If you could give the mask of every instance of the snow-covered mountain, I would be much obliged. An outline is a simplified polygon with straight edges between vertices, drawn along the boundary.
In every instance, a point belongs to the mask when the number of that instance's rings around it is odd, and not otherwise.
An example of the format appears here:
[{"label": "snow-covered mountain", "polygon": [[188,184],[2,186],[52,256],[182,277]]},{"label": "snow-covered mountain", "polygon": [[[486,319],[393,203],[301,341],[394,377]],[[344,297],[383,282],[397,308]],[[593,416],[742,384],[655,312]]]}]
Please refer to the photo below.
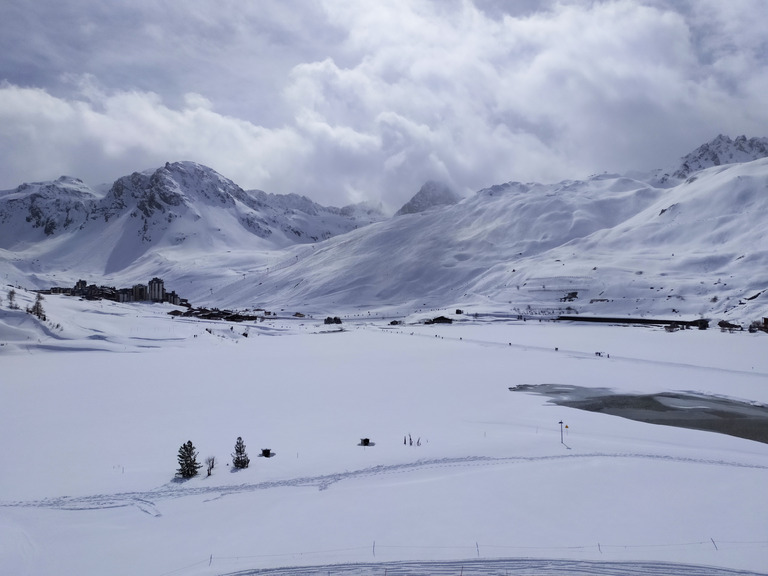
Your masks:
[{"label": "snow-covered mountain", "polygon": [[16,189],[0,193],[0,245],[22,274],[41,274],[40,281],[49,281],[52,273],[70,273],[69,279],[86,274],[111,277],[130,277],[139,263],[148,274],[168,272],[168,268],[179,263],[182,269],[198,256],[241,251],[269,251],[300,243],[317,242],[384,218],[380,210],[372,206],[324,207],[296,194],[280,196],[257,191],[247,192],[210,168],[191,162],[176,162],[157,169],[121,177],[102,196],[75,178],[62,177],[53,182],[23,184]]},{"label": "snow-covered mountain", "polygon": [[676,184],[698,171],[709,167],[737,163],[747,162],[758,159],[768,157],[768,138],[759,138],[755,137],[748,139],[743,135],[739,136],[734,140],[727,136],[721,134],[708,143],[703,144],[695,150],[680,159],[679,164],[663,172],[659,180],[660,184]]},{"label": "snow-covered mountain", "polygon": [[411,214],[425,211],[435,207],[457,204],[462,198],[445,184],[434,181],[429,181],[421,187],[418,193],[414,196],[396,212],[395,216],[400,216],[406,214]]},{"label": "snow-covered mountain", "polygon": [[80,228],[88,219],[93,206],[99,201],[98,195],[80,180],[65,175],[54,181],[20,185],[17,189],[0,192],[0,248],[11,249],[40,241],[51,235]]},{"label": "snow-covered mountain", "polygon": [[351,206],[342,209],[321,206],[304,197],[295,194],[279,196],[255,190],[248,193],[210,168],[191,162],[176,162],[155,170],[140,172],[119,178],[102,197],[79,180],[65,175],[53,182],[23,184],[14,190],[0,192],[0,223],[4,224],[0,237],[0,247],[13,250],[21,243],[41,240],[51,236],[97,227],[97,221],[107,223],[128,217],[135,220],[135,225],[126,227],[144,244],[155,244],[164,241],[174,244],[183,243],[191,236],[212,232],[204,227],[198,232],[185,230],[189,225],[217,214],[219,218],[230,218],[229,227],[236,224],[245,231],[257,237],[270,240],[270,247],[281,247],[298,242],[315,242],[383,218],[381,211],[373,207]]},{"label": "snow-covered mountain", "polygon": [[158,274],[174,289],[194,303],[239,308],[267,306],[319,312],[388,308],[405,313],[416,309],[491,306],[503,313],[625,315],[688,319],[707,317],[745,323],[768,315],[768,168],[765,139],[719,137],[684,157],[666,181],[607,174],[553,184],[511,182],[486,188],[459,202],[445,186],[428,182],[412,200],[413,211],[387,220],[370,207],[323,208],[302,197],[246,192],[208,168],[188,162],[167,165],[157,171],[121,177],[103,197],[73,178],[26,186],[0,194],[0,271],[8,281],[39,288],[88,276],[92,282],[130,285]]},{"label": "snow-covered mountain", "polygon": [[510,183],[483,190],[456,205],[387,221],[333,239],[299,253],[281,269],[257,272],[221,289],[218,294],[228,305],[289,303],[301,307],[340,308],[386,306],[396,308],[472,307],[477,302],[495,302],[499,309],[522,313],[589,313],[599,315],[658,315],[667,318],[721,317],[744,321],[766,315],[768,298],[768,160],[704,169],[695,181],[666,190],[613,174],[550,185]]}]

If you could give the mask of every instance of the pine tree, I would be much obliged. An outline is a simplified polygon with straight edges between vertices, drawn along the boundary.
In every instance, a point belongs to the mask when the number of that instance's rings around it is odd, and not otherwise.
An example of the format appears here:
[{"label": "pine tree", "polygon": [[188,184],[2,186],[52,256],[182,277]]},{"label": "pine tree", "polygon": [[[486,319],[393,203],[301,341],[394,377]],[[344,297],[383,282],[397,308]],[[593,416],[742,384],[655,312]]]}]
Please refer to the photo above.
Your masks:
[{"label": "pine tree", "polygon": [[19,308],[18,304],[17,304],[15,299],[16,295],[15,289],[11,289],[7,294],[8,300],[8,305],[9,309],[15,310]]},{"label": "pine tree", "polygon": [[238,437],[236,441],[235,447],[235,451],[232,455],[233,461],[233,467],[240,469],[247,468],[250,461],[245,449],[245,445],[241,437]]},{"label": "pine tree", "polygon": [[190,440],[186,443],[181,445],[178,455],[179,468],[176,475],[181,478],[187,479],[196,476],[202,465],[197,462],[197,451]]},{"label": "pine tree", "polygon": [[35,316],[41,320],[45,321],[46,317],[45,312],[42,306],[42,302],[43,298],[41,294],[38,292],[36,300],[32,307],[28,311]]}]

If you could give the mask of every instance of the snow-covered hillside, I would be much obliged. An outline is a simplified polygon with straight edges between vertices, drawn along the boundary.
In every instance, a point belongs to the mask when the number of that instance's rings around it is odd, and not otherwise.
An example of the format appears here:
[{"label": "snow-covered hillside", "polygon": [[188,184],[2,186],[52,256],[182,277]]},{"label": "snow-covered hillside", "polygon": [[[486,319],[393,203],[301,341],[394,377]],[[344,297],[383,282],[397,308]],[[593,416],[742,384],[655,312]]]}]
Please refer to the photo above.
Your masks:
[{"label": "snow-covered hillside", "polygon": [[[323,207],[300,195],[277,196],[258,191],[247,192],[210,168],[191,162],[175,162],[156,169],[119,178],[103,196],[76,179],[63,177],[53,182],[26,184],[0,194],[0,248],[6,258],[14,263],[16,270],[6,272],[14,281],[39,287],[65,279],[70,283],[76,278],[91,275],[102,281],[139,278],[147,274],[167,274],[176,264],[181,270],[194,264],[196,258],[235,252],[273,250],[299,243],[317,242],[384,218],[379,210],[369,206]],[[226,261],[217,256],[212,267],[219,268]]]},{"label": "snow-covered hillside", "polygon": [[654,188],[647,183],[611,174],[551,185],[511,183],[486,189],[456,205],[381,222],[295,253],[280,269],[260,270],[218,290],[216,296],[228,305],[282,305],[325,310],[387,306],[395,308],[463,308],[491,302],[510,313],[657,316],[670,319],[717,318],[747,323],[765,316],[768,305],[768,160],[710,168],[672,189]]},{"label": "snow-covered hillside", "polygon": [[322,313],[387,307],[406,314],[415,309],[491,305],[504,314],[581,314],[686,319],[707,318],[747,324],[768,314],[768,139],[720,136],[686,156],[663,176],[632,177],[610,174],[552,184],[510,182],[486,188],[461,201],[443,185],[428,182],[395,218],[386,219],[371,207],[323,208],[300,196],[246,192],[208,168],[187,161],[120,178],[103,197],[73,179],[30,185],[0,194],[0,272],[6,282],[34,288],[72,284],[81,276],[97,284],[128,285],[156,276],[193,303],[211,306],[293,308]]}]

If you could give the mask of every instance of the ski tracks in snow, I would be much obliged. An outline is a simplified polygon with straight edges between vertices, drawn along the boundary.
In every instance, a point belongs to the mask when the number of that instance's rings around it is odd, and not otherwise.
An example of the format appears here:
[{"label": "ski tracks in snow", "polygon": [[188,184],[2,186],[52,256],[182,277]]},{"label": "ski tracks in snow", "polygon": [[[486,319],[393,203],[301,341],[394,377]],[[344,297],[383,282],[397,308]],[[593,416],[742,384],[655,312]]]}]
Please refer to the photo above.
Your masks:
[{"label": "ski tracks in snow", "polygon": [[204,486],[188,486],[187,482],[175,480],[157,488],[148,491],[90,495],[73,497],[65,496],[33,500],[0,502],[0,507],[31,507],[64,510],[95,510],[134,506],[142,512],[158,518],[162,514],[157,506],[159,501],[178,498],[204,496],[208,500],[214,500],[225,496],[280,488],[303,487],[315,487],[320,490],[325,490],[338,483],[345,481],[394,474],[406,474],[418,471],[445,468],[460,468],[532,463],[571,459],[600,459],[607,458],[661,460],[678,463],[768,470],[768,466],[731,461],[690,458],[654,454],[632,453],[589,453],[560,455],[504,457],[471,456],[463,457],[420,460],[413,462],[378,466],[323,475],[300,477],[289,479],[232,485]]},{"label": "ski tracks in snow", "polygon": [[221,576],[325,576],[329,574],[336,576],[402,576],[406,575],[453,576],[532,576],[667,576],[671,574],[678,576],[766,576],[757,573],[723,568],[662,562],[604,562],[548,559],[489,559],[483,560],[448,561],[412,561],[291,567],[236,571]]}]

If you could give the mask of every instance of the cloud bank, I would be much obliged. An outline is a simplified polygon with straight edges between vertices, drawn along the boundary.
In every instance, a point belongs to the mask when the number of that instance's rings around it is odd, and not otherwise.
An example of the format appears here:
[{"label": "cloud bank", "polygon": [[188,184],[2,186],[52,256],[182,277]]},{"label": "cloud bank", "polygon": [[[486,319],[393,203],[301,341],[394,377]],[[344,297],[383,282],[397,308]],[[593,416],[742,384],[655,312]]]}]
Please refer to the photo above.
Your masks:
[{"label": "cloud bank", "polygon": [[768,20],[768,4],[760,0],[533,2],[510,3],[487,0],[421,0],[252,3],[192,0],[181,5],[143,0],[127,4],[82,0],[65,3],[9,0],[0,9],[0,189],[68,174],[96,184],[175,160],[194,160],[210,166],[245,187],[280,193],[298,192],[322,203],[340,205],[368,199],[396,210],[428,179],[445,181],[462,193],[509,180],[544,181],[584,177],[594,172],[660,168],[718,133],[767,136],[768,47],[762,24]]}]

